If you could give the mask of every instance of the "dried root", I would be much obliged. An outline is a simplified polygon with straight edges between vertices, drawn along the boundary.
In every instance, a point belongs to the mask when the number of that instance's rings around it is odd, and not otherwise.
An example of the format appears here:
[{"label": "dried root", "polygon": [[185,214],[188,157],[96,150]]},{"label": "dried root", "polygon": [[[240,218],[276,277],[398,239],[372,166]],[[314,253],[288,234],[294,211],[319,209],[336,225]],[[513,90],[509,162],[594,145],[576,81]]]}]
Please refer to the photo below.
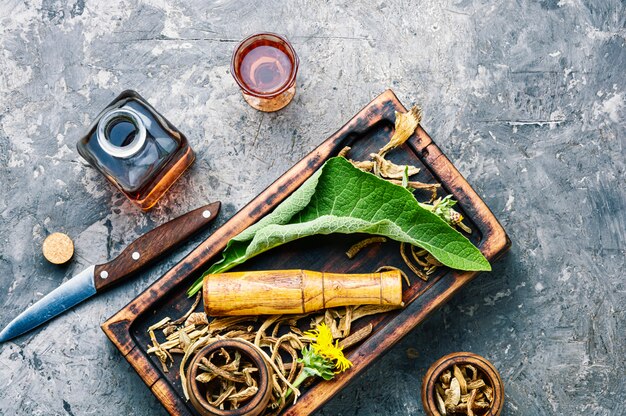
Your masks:
[{"label": "dried root", "polygon": [[[300,328],[308,317],[312,328],[317,323],[325,322],[344,349],[352,347],[367,338],[374,329],[371,323],[352,333],[353,323],[366,316],[390,311],[397,308],[367,305],[332,309],[313,315],[276,315],[267,317],[259,324],[256,317],[221,317],[210,320],[203,312],[188,312],[174,321],[167,317],[148,328],[152,343],[148,348],[148,353],[156,355],[165,372],[174,361],[172,354],[182,354],[179,370],[184,397],[190,397],[186,387],[186,367],[197,351],[210,344],[224,338],[234,338],[245,341],[258,350],[274,371],[273,394],[266,414],[277,414],[301,393],[292,385],[302,371],[302,364],[298,362],[300,350],[311,342]],[[202,383],[212,383],[214,387],[205,399],[218,408],[236,409],[251,399],[258,390],[255,374],[258,370],[238,354],[224,350],[200,361],[197,380]],[[159,342],[156,335],[156,330],[162,330],[165,341]],[[288,391],[295,393],[287,398]]]},{"label": "dried root", "polygon": [[482,374],[470,365],[454,365],[452,371],[448,370],[441,375],[435,386],[435,398],[439,412],[443,415],[465,415],[472,416],[476,414],[482,414],[491,407],[493,400],[493,389],[486,384]]},{"label": "dried root", "polygon": [[363,240],[355,244],[346,251],[346,255],[349,259],[353,259],[361,250],[369,245],[377,243],[383,243],[388,240],[384,237],[372,237]]}]

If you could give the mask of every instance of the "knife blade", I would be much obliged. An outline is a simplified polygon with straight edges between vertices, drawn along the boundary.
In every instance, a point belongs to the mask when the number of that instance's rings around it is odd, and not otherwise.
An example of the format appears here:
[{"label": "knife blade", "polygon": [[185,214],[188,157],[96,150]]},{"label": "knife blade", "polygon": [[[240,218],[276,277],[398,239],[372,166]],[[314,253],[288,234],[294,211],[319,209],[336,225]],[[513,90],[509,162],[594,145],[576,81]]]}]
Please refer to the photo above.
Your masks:
[{"label": "knife blade", "polygon": [[46,322],[83,301],[125,280],[154,261],[201,229],[215,218],[221,206],[220,201],[198,208],[157,227],[133,241],[114,259],[104,264],[92,265],[65,282],[24,311],[8,324],[0,333],[0,343],[5,342],[29,331]]}]

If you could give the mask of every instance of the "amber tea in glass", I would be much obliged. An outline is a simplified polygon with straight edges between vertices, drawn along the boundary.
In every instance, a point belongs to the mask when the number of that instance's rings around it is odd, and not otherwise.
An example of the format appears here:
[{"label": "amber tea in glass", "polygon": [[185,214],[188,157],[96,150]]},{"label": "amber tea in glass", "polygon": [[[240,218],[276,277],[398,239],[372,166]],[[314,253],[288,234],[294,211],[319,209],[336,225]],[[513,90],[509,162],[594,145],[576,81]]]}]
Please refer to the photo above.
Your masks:
[{"label": "amber tea in glass", "polygon": [[231,72],[242,91],[243,96],[247,103],[258,110],[269,112],[276,111],[286,106],[293,98],[295,94],[295,82],[299,61],[294,49],[284,37],[271,33],[262,33],[250,36],[242,41],[235,50],[231,64]]},{"label": "amber tea in glass", "polygon": [[172,125],[136,92],[129,90],[123,92],[100,113],[85,136],[77,144],[78,153],[108,179],[133,202],[144,210],[150,209],[193,162],[195,156],[184,135]]}]

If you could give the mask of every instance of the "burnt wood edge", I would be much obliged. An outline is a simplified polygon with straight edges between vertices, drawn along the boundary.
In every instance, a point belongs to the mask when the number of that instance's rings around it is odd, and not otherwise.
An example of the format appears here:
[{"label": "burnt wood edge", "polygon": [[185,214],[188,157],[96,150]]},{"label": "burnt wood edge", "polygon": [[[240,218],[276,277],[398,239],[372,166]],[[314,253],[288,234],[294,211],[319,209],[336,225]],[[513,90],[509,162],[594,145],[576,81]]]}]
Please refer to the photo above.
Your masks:
[{"label": "burnt wood edge", "polygon": [[[141,313],[150,308],[191,273],[201,268],[215,255],[222,251],[227,241],[255,222],[290,194],[315,172],[332,153],[340,150],[339,146],[351,144],[343,142],[351,136],[357,136],[379,119],[390,118],[392,111],[403,108],[393,91],[388,89],[369,103],[341,128],[274,182],[182,260],[143,292],[101,325],[103,332],[118,349],[171,414],[187,414],[188,410],[180,405],[177,393],[161,375],[159,371],[144,351],[138,348],[130,332],[132,324]],[[429,145],[429,141],[420,140],[418,147]],[[220,240],[225,242],[218,246]],[[180,412],[183,407],[186,413]]]},{"label": "burnt wood edge", "polygon": [[171,415],[180,416],[194,416],[187,407],[184,401],[180,399],[176,391],[171,388],[167,380],[160,378],[150,389],[151,391]]}]

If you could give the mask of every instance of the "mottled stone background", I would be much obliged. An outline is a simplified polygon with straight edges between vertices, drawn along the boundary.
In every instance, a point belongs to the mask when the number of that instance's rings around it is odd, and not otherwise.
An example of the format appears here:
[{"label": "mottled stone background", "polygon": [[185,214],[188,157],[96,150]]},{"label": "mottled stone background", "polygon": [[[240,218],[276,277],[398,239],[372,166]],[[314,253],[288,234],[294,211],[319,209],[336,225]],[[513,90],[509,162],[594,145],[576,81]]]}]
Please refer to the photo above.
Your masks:
[{"label": "mottled stone background", "polygon": [[[301,1],[168,1],[2,0],[0,12],[0,326],[85,266],[111,258],[141,233],[212,199],[226,202],[217,227],[386,88],[393,88],[405,105],[420,103],[425,110],[423,125],[501,220],[514,243],[509,254],[419,327],[321,411],[322,415],[422,415],[419,390],[425,369],[435,360],[450,351],[469,350],[492,359],[507,385],[504,415],[623,415],[626,390],[625,260],[626,4],[622,1],[541,0]],[[199,237],[133,282],[83,304],[37,331],[0,346],[0,415],[163,415],[165,411],[98,327],[200,241]],[[136,209],[79,158],[74,145],[98,112],[122,90],[135,88],[188,136],[199,160],[158,207],[146,215]],[[275,31],[289,36],[301,58],[297,98],[284,110],[271,115],[258,112],[245,105],[228,70],[231,53],[238,39],[257,31]],[[50,266],[41,256],[42,239],[55,230],[65,232],[76,241],[76,257],[67,267]],[[406,356],[408,347],[419,350],[418,358]]]}]

